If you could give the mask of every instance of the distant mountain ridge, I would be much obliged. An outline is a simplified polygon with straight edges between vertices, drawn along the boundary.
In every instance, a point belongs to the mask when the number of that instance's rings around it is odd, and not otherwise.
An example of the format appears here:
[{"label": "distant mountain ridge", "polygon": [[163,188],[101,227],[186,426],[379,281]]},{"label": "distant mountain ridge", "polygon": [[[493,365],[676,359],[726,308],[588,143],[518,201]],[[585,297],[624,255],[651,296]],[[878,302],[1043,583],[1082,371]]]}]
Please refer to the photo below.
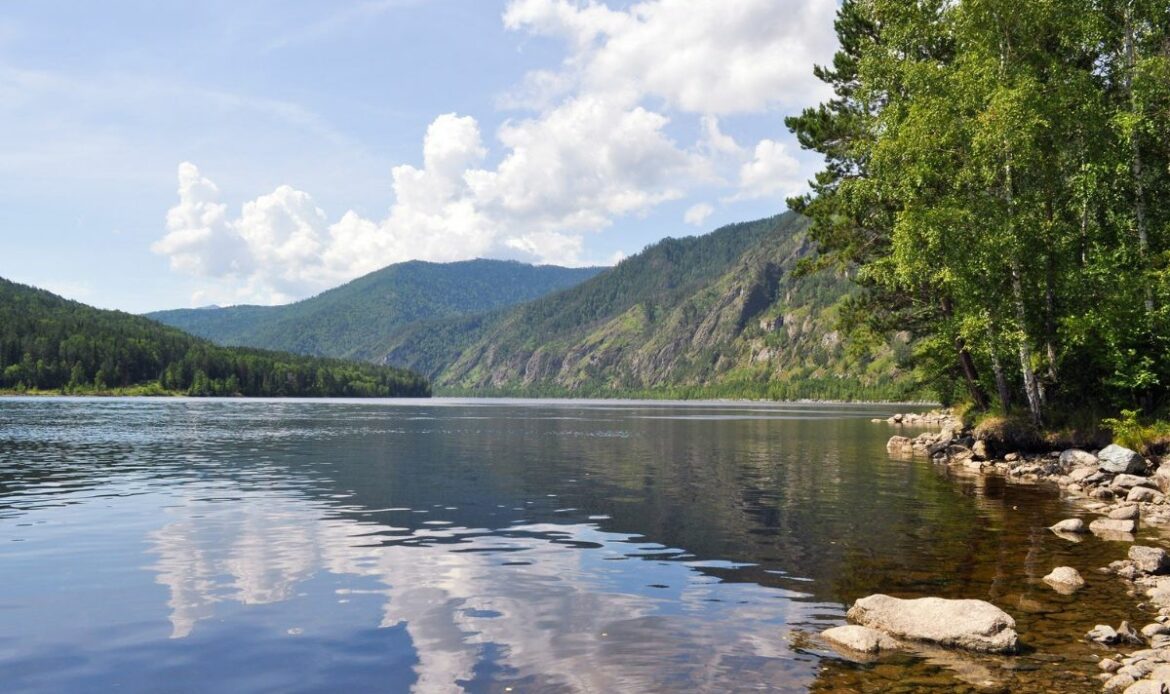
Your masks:
[{"label": "distant mountain ridge", "polygon": [[372,361],[385,354],[385,346],[398,332],[419,321],[480,313],[528,301],[588,279],[604,269],[595,267],[577,268],[528,265],[513,261],[478,259],[451,263],[415,261],[392,265],[320,294],[292,304],[280,306],[241,306],[174,310],[149,313],[147,317],[225,345],[235,345],[290,351],[305,354]]},{"label": "distant mountain ridge", "polygon": [[[889,335],[885,342],[847,348],[836,331],[838,304],[856,289],[848,279],[825,271],[808,274],[794,273],[798,263],[816,252],[806,235],[808,220],[790,212],[766,219],[730,225],[701,236],[667,238],[607,269],[589,268],[572,277],[553,273],[562,284],[549,280],[531,300],[462,301],[446,298],[447,287],[436,284],[424,300],[417,291],[391,292],[398,300],[388,319],[375,297],[386,296],[385,284],[403,281],[405,264],[388,268],[290,307],[249,307],[151,314],[157,318],[220,341],[232,340],[247,344],[353,357],[414,370],[430,378],[438,393],[495,395],[724,397],[870,399],[920,397],[908,373],[898,366],[910,351],[905,336]],[[514,264],[500,269],[522,281],[525,266]],[[425,264],[429,277],[446,267]],[[523,294],[513,287],[507,298]],[[415,307],[412,297],[429,303]]]},{"label": "distant mountain ridge", "polygon": [[[837,303],[855,289],[847,279],[824,271],[803,276],[793,272],[798,262],[815,252],[806,236],[807,218],[788,213],[767,219],[728,226],[702,236],[663,240],[580,285],[489,316],[434,322],[406,335],[385,354],[384,362],[419,370],[432,378],[439,391],[540,395],[583,395],[639,394],[687,397],[855,398],[888,399],[910,396],[913,389],[909,376],[898,367],[900,353],[907,349],[904,339],[892,335],[887,343],[847,350],[836,330]],[[443,354],[430,353],[437,342],[447,345]]]}]

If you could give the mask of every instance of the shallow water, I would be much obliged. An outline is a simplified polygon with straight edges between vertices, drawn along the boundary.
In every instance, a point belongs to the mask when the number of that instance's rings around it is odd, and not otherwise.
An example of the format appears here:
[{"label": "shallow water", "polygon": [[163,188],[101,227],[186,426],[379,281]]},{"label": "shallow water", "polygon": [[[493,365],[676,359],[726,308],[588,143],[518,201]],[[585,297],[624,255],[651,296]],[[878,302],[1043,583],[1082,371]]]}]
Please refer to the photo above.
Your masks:
[{"label": "shallow water", "polygon": [[[883,447],[891,429],[868,419],[890,413],[890,407],[687,403],[511,401],[290,401],[151,399],[0,399],[0,679],[4,691],[671,691],[960,691],[988,687],[1017,691],[1099,691],[1094,660],[1105,653],[1079,640],[1096,622],[1142,621],[1120,582],[1092,570],[1124,555],[1127,545],[1094,539],[1070,544],[1044,527],[1075,512],[1048,489],[1005,484],[997,478],[959,477],[930,463],[889,460]],[[822,629],[839,624],[850,601],[873,592],[987,599],[1012,613],[1028,651],[1002,660],[929,650],[864,664],[845,659],[814,638]],[[1075,596],[1060,596],[1039,579],[1058,564],[1078,567],[1090,584]]]}]

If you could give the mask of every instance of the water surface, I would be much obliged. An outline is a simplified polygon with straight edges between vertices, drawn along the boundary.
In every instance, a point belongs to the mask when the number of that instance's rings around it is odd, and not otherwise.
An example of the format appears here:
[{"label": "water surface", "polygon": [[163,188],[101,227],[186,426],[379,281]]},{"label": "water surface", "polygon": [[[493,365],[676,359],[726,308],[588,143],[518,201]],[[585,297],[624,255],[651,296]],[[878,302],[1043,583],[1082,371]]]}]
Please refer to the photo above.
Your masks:
[{"label": "water surface", "polygon": [[[1125,554],[1123,545],[1090,539],[1069,544],[1043,528],[1069,511],[1050,490],[1007,485],[995,478],[957,478],[930,463],[888,460],[883,447],[890,428],[869,421],[890,407],[687,403],[512,401],[286,401],[155,399],[0,399],[0,678],[4,691],[715,691],[960,691],[991,686],[1019,691],[1097,691],[1093,649],[1077,639],[1096,622],[1134,618],[1120,584],[1091,570]],[[1030,651],[1014,659],[981,659],[928,650],[865,664],[845,659],[814,639],[822,629],[842,623],[849,602],[871,592],[987,599],[1014,614]],[[1059,596],[1038,579],[1062,563],[1080,568],[1090,585],[1076,597]]]}]

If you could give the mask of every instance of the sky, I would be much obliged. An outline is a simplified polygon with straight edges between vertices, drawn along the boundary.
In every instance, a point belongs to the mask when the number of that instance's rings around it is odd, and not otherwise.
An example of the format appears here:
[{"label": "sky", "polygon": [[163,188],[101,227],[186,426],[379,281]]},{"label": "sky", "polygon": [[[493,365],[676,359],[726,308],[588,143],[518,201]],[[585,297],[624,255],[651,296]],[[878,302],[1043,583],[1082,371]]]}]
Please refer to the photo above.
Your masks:
[{"label": "sky", "polygon": [[782,212],[786,197],[802,192],[821,161],[788,134],[782,119],[830,96],[811,69],[832,59],[836,0],[208,0],[195,3],[149,0],[0,0],[0,276],[95,305],[135,312],[208,305],[285,303],[307,297],[392,263],[416,259],[440,262],[486,257],[565,265],[609,265],[667,236],[684,236]]}]

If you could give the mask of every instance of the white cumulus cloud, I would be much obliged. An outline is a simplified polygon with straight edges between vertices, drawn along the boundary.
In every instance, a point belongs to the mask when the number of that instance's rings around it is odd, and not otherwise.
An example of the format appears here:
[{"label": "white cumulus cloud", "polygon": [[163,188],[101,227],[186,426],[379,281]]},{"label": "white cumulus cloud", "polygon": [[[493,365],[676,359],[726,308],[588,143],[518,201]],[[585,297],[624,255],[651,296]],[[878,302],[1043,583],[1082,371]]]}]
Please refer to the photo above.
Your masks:
[{"label": "white cumulus cloud", "polygon": [[739,175],[740,192],[727,200],[735,200],[773,198],[783,199],[800,191],[805,185],[800,163],[793,157],[784,143],[766,139],[756,145],[752,159],[742,165]]},{"label": "white cumulus cloud", "polygon": [[153,251],[169,256],[172,269],[196,276],[207,277],[239,276],[249,274],[252,268],[244,240],[232,229],[227,219],[227,206],[219,201],[220,193],[218,187],[211,181],[201,176],[194,164],[183,162],[178,169],[178,189],[179,203],[170,209],[166,216],[167,235],[152,246]]},{"label": "white cumulus cloud", "polygon": [[694,226],[701,226],[710,216],[714,211],[714,207],[706,203],[699,203],[689,208],[684,215],[684,222]]},{"label": "white cumulus cloud", "polygon": [[[152,246],[176,271],[217,281],[218,290],[204,289],[198,300],[273,302],[302,297],[392,263],[413,259],[452,261],[484,255],[570,265],[587,263],[586,234],[606,228],[617,218],[645,215],[664,202],[683,199],[702,186],[729,189],[723,202],[777,198],[803,189],[805,174],[784,143],[770,138],[744,146],[722,130],[722,120],[806,104],[823,97],[823,87],[811,76],[811,64],[828,60],[835,45],[832,22],[837,0],[646,0],[618,10],[593,0],[511,0],[502,18],[507,29],[563,39],[567,55],[559,66],[531,71],[514,93],[500,98],[500,107],[521,110],[485,138],[475,117],[446,114],[434,118],[423,139],[421,165],[403,164],[392,169],[393,200],[384,219],[370,219],[350,210],[333,219],[305,192],[286,185],[244,204],[238,214],[229,214],[214,183],[187,162],[180,166],[179,202],[167,215],[167,235]],[[708,203],[696,203],[683,215],[686,224],[701,226],[715,209]],[[693,141],[677,142],[679,133],[695,133]]]},{"label": "white cumulus cloud", "polygon": [[[664,99],[674,106],[694,113],[719,114],[761,111],[774,104],[803,104],[824,94],[824,87],[810,74],[813,62],[825,62],[836,44],[833,26],[837,0],[647,0],[622,11],[594,2],[572,2],[568,0],[513,0],[503,16],[506,27],[566,38],[574,48],[564,69],[577,73],[588,89],[599,92],[622,87]],[[546,77],[538,82],[556,82]]]}]

